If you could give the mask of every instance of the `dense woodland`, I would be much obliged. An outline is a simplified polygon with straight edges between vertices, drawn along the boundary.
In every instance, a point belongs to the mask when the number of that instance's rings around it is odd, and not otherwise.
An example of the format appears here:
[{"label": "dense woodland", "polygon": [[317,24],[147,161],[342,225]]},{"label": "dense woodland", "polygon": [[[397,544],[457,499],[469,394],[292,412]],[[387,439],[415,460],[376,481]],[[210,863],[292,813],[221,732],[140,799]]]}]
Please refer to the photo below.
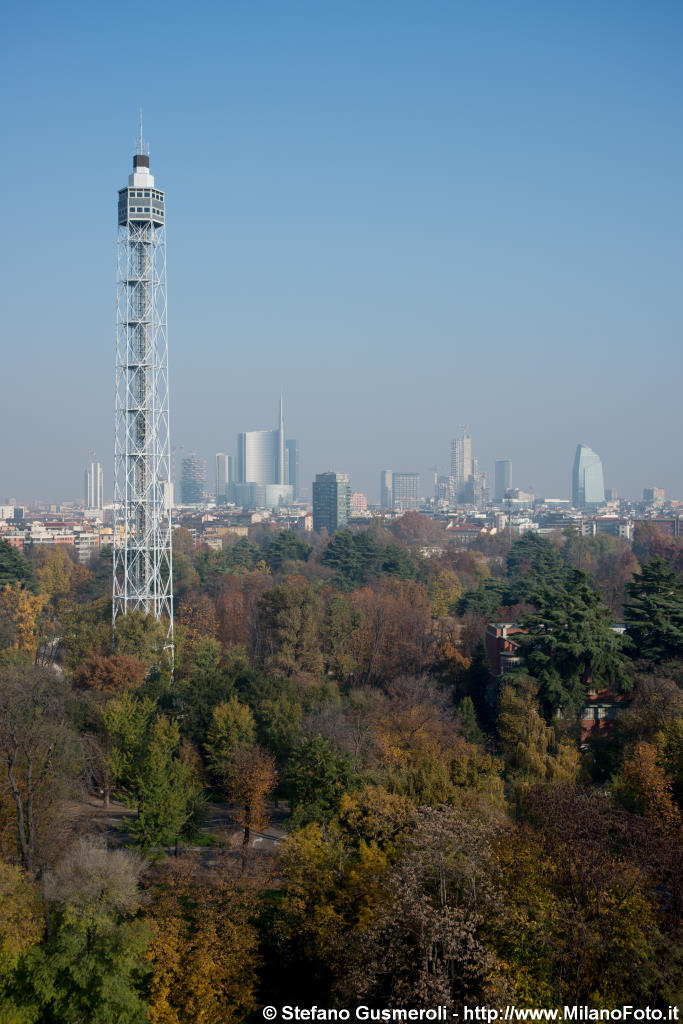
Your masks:
[{"label": "dense woodland", "polygon": [[[412,512],[392,523],[315,538],[257,528],[248,539],[226,538],[223,550],[198,549],[184,529],[174,531],[175,664],[169,662],[163,625],[139,614],[121,618],[112,650],[109,551],[80,566],[64,548],[20,552],[0,541],[0,1022],[18,1024],[175,1024],[258,1021],[263,1004],[414,1006],[511,1003],[527,1007],[645,1005],[667,1008],[682,996],[683,618],[683,541],[641,526],[632,545],[611,537],[491,537],[466,550],[453,546],[443,524]],[[490,674],[482,637],[490,620],[519,623],[522,663],[496,683]],[[588,692],[606,689],[625,698],[610,734],[581,743],[579,714]],[[130,807],[122,832],[97,832],[87,812],[97,803]],[[252,841],[263,834],[276,807],[285,812],[286,835],[273,855]],[[232,839],[207,827],[215,804],[230,808]]]}]

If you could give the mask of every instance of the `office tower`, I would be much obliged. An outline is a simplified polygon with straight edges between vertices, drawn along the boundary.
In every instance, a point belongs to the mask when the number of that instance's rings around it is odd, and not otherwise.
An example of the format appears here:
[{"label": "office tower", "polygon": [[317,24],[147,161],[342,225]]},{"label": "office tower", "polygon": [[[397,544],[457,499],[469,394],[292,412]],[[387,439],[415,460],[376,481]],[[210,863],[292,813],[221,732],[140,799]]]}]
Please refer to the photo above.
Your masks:
[{"label": "office tower", "polygon": [[453,487],[456,500],[462,500],[467,483],[474,477],[474,467],[472,455],[472,440],[464,428],[462,436],[451,441],[451,476],[453,480]]},{"label": "office tower", "polygon": [[242,432],[237,436],[237,451],[236,482],[242,484],[250,483],[274,485],[286,483],[285,446],[283,410],[283,402],[281,397],[279,411],[279,427],[274,430],[262,430]]},{"label": "office tower", "polygon": [[393,474],[391,470],[383,470],[380,474],[380,508],[389,509],[393,508],[392,483],[392,478]]},{"label": "office tower", "polygon": [[141,123],[139,140],[127,186],[118,192],[117,340],[116,344],[113,559],[113,589],[112,624],[115,631],[117,617],[137,609],[167,622],[167,646],[173,651],[173,596],[170,510],[165,507],[171,475],[170,458],[166,297],[165,199],[151,175],[148,151],[143,144]]},{"label": "office tower", "polygon": [[495,463],[495,502],[503,501],[505,497],[506,492],[512,488],[512,465],[511,460],[497,460]]},{"label": "office tower", "polygon": [[236,482],[233,489],[236,501],[245,508],[268,507],[274,508],[291,503],[293,493],[292,486],[287,481],[287,473],[283,407],[283,401],[281,397],[279,409],[279,427],[274,430],[247,431],[239,434],[237,438]]},{"label": "office tower", "polygon": [[572,482],[572,503],[575,508],[604,504],[605,499],[605,492],[602,463],[599,456],[592,449],[585,445],[578,443],[573,467]]},{"label": "office tower", "polygon": [[419,493],[420,485],[420,478],[418,473],[404,473],[394,472],[392,475],[392,501],[393,509],[397,511],[402,511],[413,510],[418,507],[420,499]]},{"label": "office tower", "polygon": [[279,446],[279,430],[259,430],[239,433],[237,439],[237,483],[273,484],[278,482],[279,472],[278,462]]},{"label": "office tower", "polygon": [[313,530],[319,533],[324,527],[330,535],[339,529],[347,525],[350,517],[350,503],[351,491],[348,475],[331,471],[321,474],[317,474],[313,486]]},{"label": "office tower", "polygon": [[225,453],[216,453],[216,489],[215,491],[217,504],[224,504],[229,500],[230,484],[233,483],[234,471],[234,457]]},{"label": "office tower", "polygon": [[206,478],[206,462],[197,452],[191,452],[181,460],[181,501],[183,505],[201,503],[204,499],[204,489]]},{"label": "office tower", "polygon": [[103,507],[103,477],[101,464],[91,459],[85,472],[85,504],[87,509],[91,509],[101,510]]},{"label": "office tower", "polygon": [[299,494],[300,468],[300,456],[298,442],[296,439],[290,439],[286,441],[285,460],[286,467],[285,478],[285,482],[292,487],[292,495],[294,501],[298,500]]}]

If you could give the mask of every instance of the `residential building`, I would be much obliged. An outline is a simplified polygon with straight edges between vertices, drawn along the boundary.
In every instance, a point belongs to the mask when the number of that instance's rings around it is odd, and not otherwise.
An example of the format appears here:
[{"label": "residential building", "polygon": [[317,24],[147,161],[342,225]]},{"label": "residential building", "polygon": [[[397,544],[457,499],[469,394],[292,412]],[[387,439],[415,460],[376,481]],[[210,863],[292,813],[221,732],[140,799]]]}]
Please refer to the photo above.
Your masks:
[{"label": "residential building", "polygon": [[496,679],[518,667],[522,664],[522,658],[519,652],[519,644],[513,637],[525,634],[525,630],[520,627],[515,623],[507,622],[490,622],[487,626],[484,639],[491,675]]},{"label": "residential building", "polygon": [[103,477],[101,464],[91,460],[88,464],[84,475],[85,487],[85,505],[87,509],[94,509],[101,510],[103,507]]},{"label": "residential building", "polygon": [[204,499],[204,489],[206,478],[206,461],[197,452],[192,452],[182,459],[181,486],[181,501],[182,505],[191,504],[200,504]]},{"label": "residential building", "polygon": [[93,555],[99,551],[100,545],[100,534],[93,531],[76,531],[74,535],[74,547],[80,563],[87,563]]},{"label": "residential building", "polygon": [[367,514],[368,506],[368,502],[366,496],[359,492],[355,492],[351,495],[350,502],[350,506],[351,514],[357,516],[362,516]]},{"label": "residential building", "polygon": [[464,429],[463,436],[452,440],[451,445],[451,474],[456,500],[460,500],[460,496],[464,491],[469,480],[473,478],[474,470],[472,451],[472,438]]}]

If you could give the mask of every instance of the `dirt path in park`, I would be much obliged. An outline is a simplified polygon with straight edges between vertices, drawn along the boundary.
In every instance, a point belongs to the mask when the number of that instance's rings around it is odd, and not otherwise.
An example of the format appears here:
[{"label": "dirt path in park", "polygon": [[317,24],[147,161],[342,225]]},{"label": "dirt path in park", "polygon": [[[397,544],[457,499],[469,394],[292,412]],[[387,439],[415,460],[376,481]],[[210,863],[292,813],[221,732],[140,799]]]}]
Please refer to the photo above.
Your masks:
[{"label": "dirt path in park", "polygon": [[[126,828],[126,821],[135,820],[136,811],[115,800],[111,800],[108,807],[103,806],[103,800],[91,794],[82,800],[69,803],[65,808],[65,817],[77,833],[103,837],[109,845],[117,846],[129,843],[130,835]],[[238,851],[242,847],[243,829],[235,823],[233,815],[236,805],[215,802],[209,804],[206,824],[201,831],[204,835],[212,837],[213,843],[189,848],[200,854],[207,867],[215,860],[220,851]],[[288,801],[279,801],[277,806],[271,801],[267,806],[271,820],[264,832],[251,832],[250,848],[262,856],[272,857],[280,844],[286,836],[285,824],[290,812]],[[168,854],[176,851],[169,849]]]}]

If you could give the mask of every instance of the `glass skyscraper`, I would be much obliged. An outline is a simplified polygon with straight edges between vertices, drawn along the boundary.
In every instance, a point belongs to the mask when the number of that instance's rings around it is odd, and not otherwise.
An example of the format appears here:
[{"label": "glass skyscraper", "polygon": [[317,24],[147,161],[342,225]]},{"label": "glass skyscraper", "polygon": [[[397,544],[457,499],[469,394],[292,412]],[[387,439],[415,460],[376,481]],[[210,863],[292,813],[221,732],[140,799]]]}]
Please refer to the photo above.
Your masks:
[{"label": "glass skyscraper", "polygon": [[285,446],[283,402],[281,397],[279,411],[279,424],[277,429],[249,431],[238,434],[237,441],[237,455],[236,475],[238,484],[286,485]]},{"label": "glass skyscraper", "polygon": [[575,508],[604,504],[605,499],[605,492],[602,462],[598,454],[584,444],[578,444],[573,467],[572,484],[572,503]]},{"label": "glass skyscraper", "polygon": [[325,528],[330,536],[337,530],[347,525],[350,517],[350,499],[351,493],[348,475],[331,471],[321,474],[317,474],[312,489],[313,505],[313,528],[316,533]]},{"label": "glass skyscraper", "polygon": [[300,482],[299,451],[298,441],[295,439],[288,439],[285,443],[286,482],[292,487],[293,500],[297,500],[299,496]]}]

